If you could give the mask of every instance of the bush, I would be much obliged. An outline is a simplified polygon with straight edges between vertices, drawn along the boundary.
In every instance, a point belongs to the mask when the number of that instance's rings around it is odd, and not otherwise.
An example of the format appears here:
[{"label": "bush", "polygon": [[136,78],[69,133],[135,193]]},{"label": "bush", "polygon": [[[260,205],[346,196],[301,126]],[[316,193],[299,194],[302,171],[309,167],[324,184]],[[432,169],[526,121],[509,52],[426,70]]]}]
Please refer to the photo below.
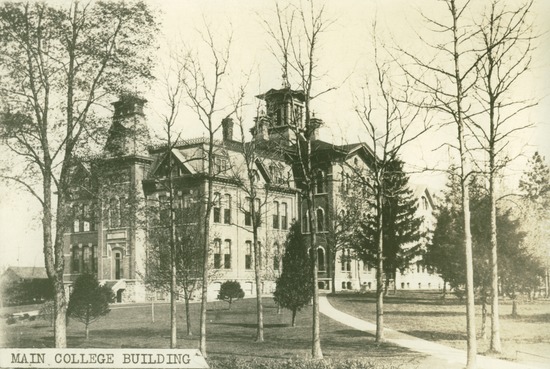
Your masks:
[{"label": "bush", "polygon": [[7,324],[10,325],[14,324],[18,321],[17,320],[14,316],[9,316],[6,321]]},{"label": "bush", "polygon": [[229,304],[229,310],[231,310],[231,306],[233,301],[235,300],[244,298],[245,294],[240,285],[239,281],[226,281],[221,285],[218,297],[219,300],[227,301]]}]

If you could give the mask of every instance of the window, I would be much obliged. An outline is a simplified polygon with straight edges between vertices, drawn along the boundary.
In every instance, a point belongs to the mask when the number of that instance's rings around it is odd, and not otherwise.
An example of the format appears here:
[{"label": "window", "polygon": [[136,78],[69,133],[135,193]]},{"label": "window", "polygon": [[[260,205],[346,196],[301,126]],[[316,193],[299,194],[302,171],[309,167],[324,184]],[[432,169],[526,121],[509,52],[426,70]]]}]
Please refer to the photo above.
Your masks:
[{"label": "window", "polygon": [[214,268],[216,269],[220,269],[221,267],[221,240],[219,239],[215,239],[214,242]]},{"label": "window", "polygon": [[245,269],[249,270],[252,269],[252,242],[250,241],[246,241],[245,246],[246,255],[245,256]]},{"label": "window", "polygon": [[308,233],[309,231],[309,210],[305,210],[303,213],[302,224],[302,232],[304,233]]},{"label": "window", "polygon": [[317,222],[317,231],[321,232],[325,231],[325,224],[324,213],[323,209],[319,208],[318,208],[316,212]]},{"label": "window", "polygon": [[90,205],[88,204],[84,204],[82,205],[83,223],[83,231],[86,232],[90,231],[90,217],[91,219],[90,212]]},{"label": "window", "polygon": [[281,229],[285,230],[288,229],[288,208],[287,203],[283,202],[282,204],[281,202]]},{"label": "window", "polygon": [[347,282],[347,289],[351,290],[352,288],[352,282]]},{"label": "window", "polygon": [[115,279],[117,279],[117,280],[122,278],[122,256],[120,252],[116,252],[115,255]]},{"label": "window", "polygon": [[120,217],[118,200],[116,198],[112,198],[110,201],[109,214],[109,222],[110,228],[114,228],[119,227],[120,223]]},{"label": "window", "polygon": [[223,197],[225,198],[224,209],[224,224],[231,224],[231,196],[228,194],[227,194]]},{"label": "window", "polygon": [[92,248],[92,270],[96,275],[98,272],[98,258],[97,249],[98,251],[97,245],[93,245]]},{"label": "window", "polygon": [[79,247],[76,244],[73,248],[72,261],[72,267],[73,273],[80,273],[81,271],[81,260]]},{"label": "window", "polygon": [[342,289],[346,289],[346,282],[342,282]]},{"label": "window", "polygon": [[228,171],[228,161],[226,158],[222,157],[217,157],[213,160],[215,160],[215,169],[214,173],[216,174],[225,173]]},{"label": "window", "polygon": [[417,262],[416,265],[416,269],[417,273],[420,273],[421,271],[421,262]]},{"label": "window", "polygon": [[342,251],[341,262],[341,271],[351,271],[351,254],[350,249],[345,249]]},{"label": "window", "polygon": [[316,193],[325,193],[325,175],[323,171],[319,170],[316,174]]},{"label": "window", "polygon": [[325,271],[325,253],[323,248],[318,247],[317,252],[318,270],[321,271]]},{"label": "window", "polygon": [[365,262],[363,264],[363,270],[369,272],[371,272],[371,268],[372,269],[370,265],[371,264],[369,264]]},{"label": "window", "polygon": [[168,197],[164,195],[161,195],[158,197],[159,201],[159,219],[161,223],[164,223],[169,222],[170,217],[169,210],[170,212],[169,205],[169,201]]},{"label": "window", "polygon": [[251,215],[252,207],[252,203],[250,198],[248,196],[246,199],[245,197],[244,214],[244,221],[246,226],[251,226],[252,224]]},{"label": "window", "polygon": [[280,213],[279,202],[275,201],[274,201],[273,220],[273,228],[275,229],[279,229],[279,219]]},{"label": "window", "polygon": [[213,204],[213,219],[214,223],[220,223],[221,221],[221,201],[220,194],[218,193],[214,193]]},{"label": "window", "polygon": [[224,243],[224,268],[227,269],[231,269],[231,240],[226,239]]},{"label": "window", "polygon": [[121,197],[119,201],[120,205],[120,226],[123,227],[127,227],[128,225],[129,210],[128,209],[128,202],[126,198],[122,197]]},{"label": "window", "polygon": [[92,271],[92,266],[93,268],[92,261],[92,252],[91,247],[85,246],[83,249],[83,271],[84,273],[88,273]]}]

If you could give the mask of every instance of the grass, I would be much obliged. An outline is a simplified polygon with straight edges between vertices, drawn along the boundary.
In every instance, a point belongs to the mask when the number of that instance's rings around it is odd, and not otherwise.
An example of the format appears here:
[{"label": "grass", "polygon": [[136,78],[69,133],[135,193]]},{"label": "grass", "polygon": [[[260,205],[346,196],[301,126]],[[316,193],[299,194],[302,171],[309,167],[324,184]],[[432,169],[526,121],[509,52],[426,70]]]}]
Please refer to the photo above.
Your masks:
[{"label": "grass", "polygon": [[[466,328],[465,305],[453,296],[447,295],[447,299],[442,300],[439,291],[397,291],[397,295],[387,295],[384,300],[384,326],[424,339],[433,341],[460,349],[466,350]],[[550,363],[550,300],[537,300],[520,304],[519,309],[519,318],[511,318],[512,305],[510,301],[505,300],[500,302],[500,320],[501,326],[502,354],[493,356],[510,360],[517,360]],[[346,294],[330,295],[329,300],[334,307],[357,317],[370,321],[375,323],[375,294]],[[488,353],[490,341],[478,338],[478,353]],[[479,333],[481,326],[481,306],[476,305],[476,327]],[[490,335],[490,318],[488,318],[488,338]]]},{"label": "grass", "polygon": [[[211,302],[208,307],[207,346],[210,360],[224,362],[231,361],[228,367],[237,366],[234,360],[247,362],[254,359],[254,367],[259,367],[258,360],[300,360],[310,358],[311,326],[311,308],[305,309],[297,315],[297,327],[290,327],[291,314],[286,311],[279,315],[272,299],[264,299],[265,343],[254,343],[256,328],[255,299],[246,299],[233,304],[232,310],[228,310],[227,304],[222,302]],[[169,304],[156,304],[155,309],[155,323],[151,319],[151,305],[114,305],[111,312],[105,317],[91,325],[89,341],[85,341],[83,325],[75,321],[70,321],[67,334],[69,347],[120,348],[169,348]],[[403,363],[418,363],[425,359],[424,355],[390,344],[375,344],[373,336],[350,328],[322,316],[321,321],[323,354],[327,358],[341,363],[350,358],[362,359],[371,363],[394,368]],[[0,341],[0,345],[6,347],[53,347],[53,331],[48,322],[42,320],[30,321],[25,320],[9,326],[2,321],[0,328],[4,333],[4,340]],[[192,312],[193,332],[196,336],[188,337],[182,335],[185,330],[184,309],[183,305],[178,305],[179,333],[178,348],[197,348],[199,304],[192,304]]]}]

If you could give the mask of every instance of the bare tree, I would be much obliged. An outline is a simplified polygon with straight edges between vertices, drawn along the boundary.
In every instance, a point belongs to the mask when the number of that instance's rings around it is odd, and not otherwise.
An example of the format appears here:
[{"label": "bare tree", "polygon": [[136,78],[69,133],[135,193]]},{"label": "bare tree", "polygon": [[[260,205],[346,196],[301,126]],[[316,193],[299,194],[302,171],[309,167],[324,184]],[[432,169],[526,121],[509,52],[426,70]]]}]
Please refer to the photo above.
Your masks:
[{"label": "bare tree", "polygon": [[0,63],[3,69],[0,92],[7,110],[0,121],[4,143],[24,164],[21,172],[6,173],[1,176],[20,185],[38,200],[41,206],[45,264],[48,276],[53,282],[55,290],[54,303],[55,317],[54,334],[56,347],[66,347],[66,300],[63,277],[64,269],[64,235],[67,231],[70,214],[69,184],[75,151],[87,136],[94,118],[94,107],[113,93],[124,91],[124,82],[150,78],[151,59],[150,52],[156,28],[155,18],[147,6],[140,2],[130,5],[122,2],[72,3],[67,7],[56,7],[43,3],[28,3],[4,3],[0,8]]},{"label": "bare tree", "polygon": [[529,19],[532,0],[516,8],[512,8],[500,1],[494,0],[478,25],[479,31],[478,35],[481,41],[481,52],[484,56],[477,65],[478,82],[476,86],[476,97],[480,105],[482,113],[472,118],[471,123],[473,134],[488,159],[488,177],[490,208],[491,276],[491,330],[490,351],[501,352],[501,346],[499,316],[499,282],[497,232],[497,201],[498,193],[496,180],[501,172],[513,158],[507,148],[516,132],[532,127],[530,123],[518,124],[516,119],[519,114],[534,105],[533,101],[523,99],[511,98],[511,94],[523,75],[529,71],[534,37]]},{"label": "bare tree", "polygon": [[444,143],[457,150],[459,158],[458,173],[462,197],[461,203],[463,218],[464,233],[463,237],[465,257],[467,306],[467,368],[472,369],[476,367],[477,344],[476,340],[472,245],[470,203],[470,197],[468,183],[471,172],[471,154],[467,140],[467,121],[473,113],[469,108],[466,98],[476,84],[476,68],[482,55],[472,44],[472,39],[478,31],[466,22],[465,18],[470,1],[446,0],[444,2],[447,12],[447,18],[431,18],[424,16],[428,26],[433,28],[433,34],[441,38],[440,42],[425,42],[427,46],[437,54],[435,58],[429,60],[407,51],[403,51],[420,70],[414,72],[408,71],[408,75],[412,77],[419,87],[419,91],[429,96],[431,100],[420,105],[425,107],[436,113],[450,118],[441,125],[453,125],[456,129],[457,144]]},{"label": "bare tree", "polygon": [[[229,61],[232,35],[228,36],[226,41],[220,48],[212,32],[212,26],[206,24],[200,36],[203,43],[194,50],[190,49],[185,56],[182,80],[181,81],[188,106],[192,109],[201,124],[206,131],[206,145],[205,160],[206,172],[204,198],[204,212],[202,218],[202,241],[203,246],[202,277],[199,348],[203,356],[207,358],[206,343],[206,308],[208,293],[210,246],[210,218],[213,206],[213,186],[215,173],[214,166],[215,135],[220,128],[220,120],[216,120],[218,115],[226,116],[233,111],[222,103],[220,93],[224,84]],[[207,49],[207,56],[198,51],[201,47]]]},{"label": "bare tree", "polygon": [[[299,185],[302,189],[302,199],[306,206],[308,216],[309,230],[310,254],[312,259],[311,268],[313,287],[312,357],[318,359],[323,357],[320,339],[319,297],[317,251],[318,247],[316,229],[315,198],[314,194],[315,180],[315,155],[313,144],[320,121],[313,116],[311,102],[320,95],[334,89],[330,88],[323,91],[317,91],[315,85],[319,77],[319,68],[317,56],[320,46],[320,38],[331,22],[326,20],[324,7],[316,8],[314,3],[309,3],[300,7],[289,6],[283,9],[276,5],[276,12],[277,22],[273,25],[265,21],[266,28],[274,43],[272,51],[279,61],[283,71],[284,88],[288,91],[287,96],[291,104],[290,111],[292,121],[290,125],[295,137],[292,148],[293,166],[297,169]],[[298,93],[303,101],[303,113],[296,110],[294,104],[294,93]],[[291,91],[291,81],[295,81],[297,87],[295,91]]]},{"label": "bare tree", "polygon": [[[373,157],[369,168],[361,168],[354,166],[350,168],[354,173],[354,181],[361,187],[366,188],[365,194],[375,197],[371,211],[374,222],[374,241],[377,246],[376,257],[377,300],[376,305],[376,342],[384,341],[383,322],[383,300],[385,288],[384,265],[384,249],[385,209],[391,199],[399,198],[401,189],[391,186],[392,178],[397,174],[393,172],[394,165],[404,147],[427,131],[429,127],[427,119],[423,114],[422,103],[416,106],[409,104],[410,94],[413,89],[409,82],[409,78],[405,76],[402,86],[397,85],[400,76],[395,73],[396,64],[386,60],[380,55],[379,40],[376,34],[376,23],[374,23],[372,40],[374,60],[374,70],[375,76],[373,85],[367,80],[361,96],[358,97],[356,112],[367,134],[370,147]],[[360,256],[365,251],[359,246],[356,250]]]},{"label": "bare tree", "polygon": [[262,189],[260,187],[260,178],[258,169],[258,165],[266,161],[264,153],[265,149],[255,137],[249,142],[246,141],[244,124],[243,107],[244,90],[241,86],[240,92],[234,100],[235,112],[239,134],[238,149],[241,153],[242,165],[236,163],[232,163],[232,176],[236,181],[239,187],[246,195],[246,200],[242,205],[240,210],[245,214],[248,214],[249,222],[251,226],[253,251],[254,255],[254,267],[256,291],[256,301],[257,321],[256,342],[264,342],[264,337],[263,310],[262,297],[262,281],[264,269],[262,265],[262,245],[259,241],[259,230],[265,212],[267,208],[267,199],[269,195],[269,189],[267,185]]}]

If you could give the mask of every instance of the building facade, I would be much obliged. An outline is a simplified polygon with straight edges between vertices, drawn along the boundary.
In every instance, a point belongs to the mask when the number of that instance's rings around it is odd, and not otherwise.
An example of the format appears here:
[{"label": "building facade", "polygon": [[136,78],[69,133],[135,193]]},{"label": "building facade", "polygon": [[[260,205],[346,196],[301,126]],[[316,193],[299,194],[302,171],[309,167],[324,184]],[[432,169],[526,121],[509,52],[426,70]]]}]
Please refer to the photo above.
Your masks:
[{"label": "building facade", "polygon": [[[167,180],[172,184],[174,214],[202,214],[205,206],[204,199],[208,189],[208,166],[211,161],[213,205],[210,217],[210,262],[209,299],[215,299],[224,280],[238,280],[247,295],[255,295],[253,241],[251,216],[258,216],[258,240],[261,246],[262,291],[267,294],[274,290],[276,277],[280,274],[284,242],[292,221],[301,222],[303,234],[309,233],[308,213],[301,201],[302,185],[292,157],[297,138],[293,124],[303,124],[304,97],[302,92],[284,88],[258,95],[264,106],[251,129],[252,143],[234,139],[234,122],[227,117],[222,123],[223,139],[215,142],[210,162],[208,141],[203,138],[184,140],[151,148],[144,109],[145,100],[125,95],[115,104],[113,120],[103,154],[93,160],[75,163],[72,174],[71,193],[73,212],[72,228],[65,236],[65,279],[68,290],[80,273],[93,272],[116,293],[118,302],[136,302],[166,298],[166,294],[148,290],[143,282],[147,269],[148,250],[152,244],[151,231],[155,227],[148,208],[158,208],[156,218],[162,225],[163,209],[170,196]],[[351,196],[350,183],[354,167],[367,170],[374,157],[366,144],[334,145],[315,138],[313,143],[315,178],[314,198],[318,253],[319,287],[323,290],[366,290],[375,288],[375,270],[354,259],[352,251],[337,246],[338,216]],[[435,280],[417,282],[422,274],[411,271],[394,280],[397,286],[437,288]],[[251,199],[246,177],[250,166],[246,159],[253,143],[253,168],[256,198]],[[427,189],[420,198],[419,211],[433,211],[433,202]],[[313,117],[313,123],[320,127],[322,120]],[[426,198],[430,207],[423,207]]]}]

